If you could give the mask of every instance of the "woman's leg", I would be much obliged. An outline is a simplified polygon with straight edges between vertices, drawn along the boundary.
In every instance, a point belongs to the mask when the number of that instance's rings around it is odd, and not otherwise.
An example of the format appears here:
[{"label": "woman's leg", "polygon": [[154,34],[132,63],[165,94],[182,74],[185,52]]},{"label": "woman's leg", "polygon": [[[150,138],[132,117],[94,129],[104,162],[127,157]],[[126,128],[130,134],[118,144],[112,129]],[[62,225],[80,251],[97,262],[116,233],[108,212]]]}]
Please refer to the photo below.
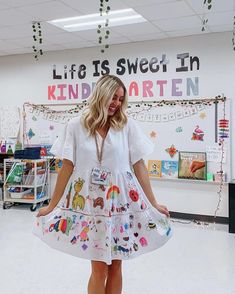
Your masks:
[{"label": "woman's leg", "polygon": [[91,261],[92,272],[89,280],[88,287],[88,294],[105,294],[105,285],[108,273],[108,266],[106,263],[98,261]]},{"label": "woman's leg", "polygon": [[111,265],[108,266],[108,275],[106,285],[106,289],[105,294],[121,294],[122,290],[122,261],[120,260],[113,260]]}]

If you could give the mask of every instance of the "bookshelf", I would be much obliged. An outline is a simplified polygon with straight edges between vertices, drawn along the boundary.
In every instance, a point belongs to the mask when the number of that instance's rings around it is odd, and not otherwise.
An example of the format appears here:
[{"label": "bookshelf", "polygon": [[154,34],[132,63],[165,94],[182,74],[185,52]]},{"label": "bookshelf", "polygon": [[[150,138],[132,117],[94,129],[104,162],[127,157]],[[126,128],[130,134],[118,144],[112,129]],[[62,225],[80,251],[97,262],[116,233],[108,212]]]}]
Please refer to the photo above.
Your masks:
[{"label": "bookshelf", "polygon": [[[198,180],[188,179],[172,178],[165,178],[161,177],[157,178],[150,177],[150,180],[153,181],[157,181],[176,182],[180,183],[197,184],[214,185],[218,185],[218,186],[222,183],[215,181]],[[223,185],[227,185],[229,183],[227,182],[223,182]]]}]

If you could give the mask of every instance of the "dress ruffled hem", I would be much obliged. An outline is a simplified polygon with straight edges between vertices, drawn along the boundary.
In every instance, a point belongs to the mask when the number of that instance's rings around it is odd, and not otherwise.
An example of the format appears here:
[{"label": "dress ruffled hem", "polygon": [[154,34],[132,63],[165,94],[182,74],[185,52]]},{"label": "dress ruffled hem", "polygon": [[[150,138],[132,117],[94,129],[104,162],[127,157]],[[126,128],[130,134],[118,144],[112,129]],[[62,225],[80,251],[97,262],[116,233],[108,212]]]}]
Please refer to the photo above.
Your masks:
[{"label": "dress ruffled hem", "polygon": [[114,260],[125,260],[132,259],[140,255],[150,252],[159,248],[165,244],[169,240],[172,235],[172,230],[170,226],[169,219],[157,211],[155,208],[151,207],[134,215],[130,212],[122,215],[112,215],[112,217],[87,215],[58,207],[51,213],[44,217],[35,218],[35,223],[33,229],[33,233],[49,246],[65,253],[84,259],[104,262],[109,265]]}]

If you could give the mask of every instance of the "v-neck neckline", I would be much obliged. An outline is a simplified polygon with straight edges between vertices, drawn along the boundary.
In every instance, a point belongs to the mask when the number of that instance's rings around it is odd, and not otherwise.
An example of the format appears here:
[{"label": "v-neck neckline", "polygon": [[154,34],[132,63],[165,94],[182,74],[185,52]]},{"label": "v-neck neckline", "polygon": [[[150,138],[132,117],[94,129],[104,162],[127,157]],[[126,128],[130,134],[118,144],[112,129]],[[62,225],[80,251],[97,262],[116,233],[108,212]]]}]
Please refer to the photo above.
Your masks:
[{"label": "v-neck neckline", "polygon": [[102,140],[106,140],[110,131],[110,127],[109,127],[104,137],[102,136],[98,130],[96,130],[96,134],[98,134],[98,135]]}]

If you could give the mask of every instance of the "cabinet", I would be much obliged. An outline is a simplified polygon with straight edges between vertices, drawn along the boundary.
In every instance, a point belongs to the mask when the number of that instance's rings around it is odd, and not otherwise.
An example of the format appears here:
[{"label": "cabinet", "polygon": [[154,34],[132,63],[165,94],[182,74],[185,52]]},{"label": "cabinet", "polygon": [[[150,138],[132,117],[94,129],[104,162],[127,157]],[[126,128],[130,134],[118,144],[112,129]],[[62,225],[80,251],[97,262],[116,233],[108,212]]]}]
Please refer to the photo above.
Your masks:
[{"label": "cabinet", "polygon": [[49,161],[46,159],[31,160],[17,159],[4,159],[4,185],[3,206],[4,210],[7,206],[7,203],[26,203],[31,204],[30,209],[32,211],[36,210],[37,205],[45,201],[49,201],[50,197],[50,189],[49,184],[50,184]]},{"label": "cabinet", "polygon": [[231,181],[229,184],[229,232],[231,233],[235,233],[235,181]]}]

